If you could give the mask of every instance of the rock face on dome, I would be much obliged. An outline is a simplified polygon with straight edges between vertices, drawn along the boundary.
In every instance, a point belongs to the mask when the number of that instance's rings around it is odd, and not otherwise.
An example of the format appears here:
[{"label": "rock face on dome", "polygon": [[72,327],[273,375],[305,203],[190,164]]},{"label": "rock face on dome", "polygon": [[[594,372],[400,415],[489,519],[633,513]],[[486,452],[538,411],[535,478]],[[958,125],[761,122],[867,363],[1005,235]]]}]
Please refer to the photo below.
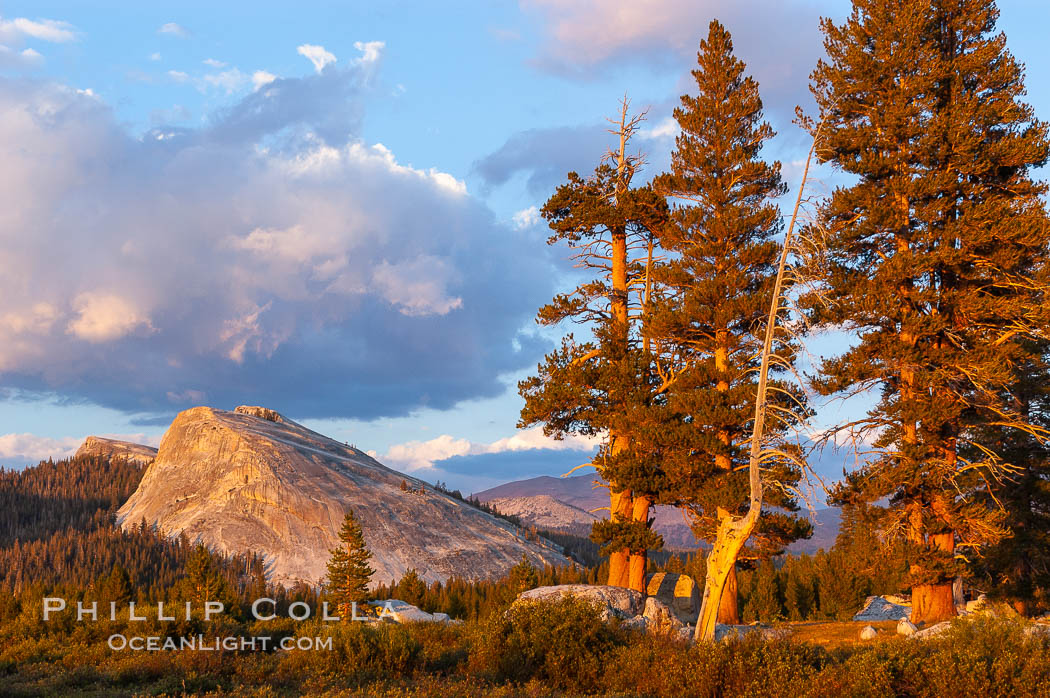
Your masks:
[{"label": "rock face on dome", "polygon": [[157,449],[139,444],[94,436],[88,436],[76,452],[75,457],[87,456],[111,458],[123,458],[142,467],[147,465],[154,460],[157,454]]},{"label": "rock face on dome", "polygon": [[199,406],[179,414],[164,435],[155,460],[147,470],[137,490],[118,512],[118,521],[125,527],[145,521],[171,537],[182,533],[226,553],[253,551],[265,555],[271,580],[288,586],[298,581],[315,584],[320,581],[346,511],[352,508],[373,556],[373,584],[396,580],[411,567],[427,582],[442,581],[453,575],[473,579],[501,576],[525,555],[535,564],[570,564],[553,545],[524,539],[521,529],[434,489],[431,485],[386,467],[363,452],[312,431],[264,407],[239,407],[232,412]]},{"label": "rock face on dome", "polygon": [[487,503],[501,513],[518,518],[524,524],[544,529],[567,530],[588,535],[590,531],[592,523],[599,519],[594,514],[558,500],[549,495],[537,495],[529,497],[512,497],[491,499]]}]

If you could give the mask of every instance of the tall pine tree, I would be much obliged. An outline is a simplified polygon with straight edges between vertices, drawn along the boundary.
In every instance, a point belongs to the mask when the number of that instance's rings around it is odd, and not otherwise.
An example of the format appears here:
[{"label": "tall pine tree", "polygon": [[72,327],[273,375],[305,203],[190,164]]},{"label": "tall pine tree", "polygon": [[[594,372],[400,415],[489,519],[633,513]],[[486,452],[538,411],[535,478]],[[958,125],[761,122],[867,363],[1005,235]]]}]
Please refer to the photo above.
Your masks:
[{"label": "tall pine tree", "polygon": [[591,336],[578,343],[571,334],[540,364],[538,374],[519,383],[519,391],[525,399],[519,427],[542,423],[546,434],[559,438],[568,433],[606,436],[593,463],[610,487],[610,517],[596,524],[593,537],[610,557],[608,583],[644,591],[647,550],[661,547],[663,540],[650,529],[649,508],[658,489],[652,478],[639,473],[652,470],[654,461],[646,447],[646,415],[660,394],[652,385],[659,381],[639,329],[651,288],[649,275],[655,235],[666,217],[666,203],[648,187],[632,187],[632,180],[642,161],[628,152],[630,140],[642,118],[629,119],[626,99],[614,132],[620,144],[588,179],[572,172],[541,210],[552,231],[548,244],[567,243],[578,265],[594,275],[569,293],[560,295],[539,311],[538,322],[549,327],[569,320],[586,326]]},{"label": "tall pine tree", "polygon": [[[653,187],[677,202],[660,237],[661,247],[671,254],[655,271],[661,301],[654,303],[646,331],[674,350],[683,368],[667,391],[668,411],[678,416],[664,432],[663,464],[670,477],[663,501],[685,506],[692,515],[694,532],[701,541],[714,542],[720,508],[737,515],[749,508],[748,446],[754,419],[757,373],[766,321],[772,299],[780,248],[773,238],[784,229],[776,200],[787,191],[780,177],[780,164],[764,162],[759,152],[775,132],[765,120],[757,83],[745,74],[745,64],[734,55],[731,35],[718,21],[713,21],[697,55],[696,95],[684,95],[674,115],[681,129],[671,161],[671,171],[656,178]],[[777,458],[766,461],[764,478],[789,487],[767,487],[765,499],[778,510],[764,511],[743,558],[764,559],[781,552],[788,543],[811,534],[809,522],[792,514],[799,506],[787,492],[800,481],[801,471],[796,458]],[[784,434],[808,415],[804,395],[784,382],[772,382],[775,420],[766,428],[770,435]],[[731,571],[719,610],[718,623],[740,623],[735,574]],[[781,374],[793,362],[793,348],[778,336],[774,371]]]},{"label": "tall pine tree", "polygon": [[823,361],[816,387],[823,392],[878,390],[882,398],[866,417],[848,427],[871,434],[881,455],[848,477],[836,494],[841,502],[889,502],[883,529],[909,539],[912,547],[910,573],[914,621],[938,621],[955,614],[950,580],[959,572],[960,554],[1000,540],[1008,533],[1002,512],[973,498],[1011,473],[1011,464],[988,429],[1039,433],[1018,407],[1012,391],[1020,365],[1032,359],[1029,338],[1044,332],[1036,268],[1045,261],[1050,227],[1040,196],[1046,189],[1029,172],[1047,161],[1047,130],[1024,101],[1023,70],[1007,50],[1004,35],[994,33],[998,12],[991,0],[854,0],[852,14],[842,26],[822,19],[827,57],[813,73],[813,89],[827,132],[820,155],[856,182],[836,189],[823,206],[821,221],[827,235],[827,305],[816,306],[815,317],[827,325],[853,330],[857,340],[846,353]]},{"label": "tall pine tree", "polygon": [[369,598],[368,585],[375,570],[368,564],[372,556],[365,542],[361,528],[351,509],[345,515],[343,524],[339,534],[339,546],[330,551],[331,556],[327,566],[327,580],[326,591],[335,603],[341,619],[346,622],[352,619],[355,604],[361,604]]},{"label": "tall pine tree", "polygon": [[[990,591],[997,597],[1012,603],[1020,614],[1029,615],[1050,609],[1050,446],[1022,430],[1003,430],[993,425],[987,432],[988,439],[998,442],[998,449],[1005,461],[1013,466],[1012,472],[1000,482],[993,483],[984,494],[986,505],[994,507],[1001,502],[1006,512],[1005,524],[1012,534],[983,552],[977,573],[990,583]],[[1012,391],[1012,396],[1024,416],[1035,425],[1050,430],[1050,345],[1038,343],[1032,347],[1033,356],[1039,353],[1043,358],[1022,364]]]}]

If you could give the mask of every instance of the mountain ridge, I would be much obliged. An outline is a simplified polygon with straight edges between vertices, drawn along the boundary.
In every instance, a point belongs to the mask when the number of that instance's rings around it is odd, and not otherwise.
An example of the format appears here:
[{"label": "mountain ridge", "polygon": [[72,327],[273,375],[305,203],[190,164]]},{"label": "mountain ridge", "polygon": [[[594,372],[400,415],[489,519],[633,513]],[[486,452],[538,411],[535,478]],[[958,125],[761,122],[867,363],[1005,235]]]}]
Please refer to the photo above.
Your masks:
[{"label": "mountain ridge", "polygon": [[[538,497],[549,497],[565,505],[589,512],[602,514],[600,510],[608,507],[607,486],[596,473],[565,477],[541,476],[510,482],[473,494],[479,501],[492,504],[498,500],[515,501],[515,508],[521,511],[531,508],[543,509],[539,503],[526,501]],[[655,530],[663,535],[666,548],[674,550],[695,550],[699,546],[680,509],[668,506],[656,506],[651,511]],[[814,524],[814,534],[810,539],[797,541],[787,548],[788,554],[815,553],[820,549],[830,549],[838,532],[840,513],[837,508],[829,507],[815,510],[809,517]],[[564,529],[571,526],[567,523],[557,526],[539,524],[539,518],[516,514],[524,523],[541,528]]]}]

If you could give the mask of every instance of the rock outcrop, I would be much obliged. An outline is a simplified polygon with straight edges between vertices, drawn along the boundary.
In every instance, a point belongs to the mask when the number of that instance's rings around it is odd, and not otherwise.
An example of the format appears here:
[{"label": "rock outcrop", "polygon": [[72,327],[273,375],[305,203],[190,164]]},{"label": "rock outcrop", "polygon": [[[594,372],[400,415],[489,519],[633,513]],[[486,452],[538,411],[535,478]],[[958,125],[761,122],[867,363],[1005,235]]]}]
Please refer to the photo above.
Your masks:
[{"label": "rock outcrop", "polygon": [[184,535],[225,553],[258,552],[266,558],[270,580],[287,586],[300,581],[315,585],[322,579],[346,511],[353,508],[373,557],[373,585],[399,579],[408,568],[415,568],[425,582],[443,581],[454,575],[470,579],[501,577],[525,555],[534,564],[570,564],[554,545],[525,539],[518,527],[438,491],[426,483],[386,467],[363,452],[312,431],[266,408],[242,407],[233,412],[198,406],[179,414],[164,435],[156,458],[144,475],[138,489],[117,513],[124,528],[144,520],[168,536]]},{"label": "rock outcrop", "polygon": [[598,585],[569,584],[535,588],[521,593],[516,600],[520,602],[537,601],[555,601],[565,596],[583,599],[598,605],[601,617],[605,620],[613,618],[627,619],[642,615],[646,598],[639,592],[622,587]]},{"label": "rock outcrop", "polygon": [[646,621],[646,629],[652,632],[662,634],[679,634],[686,625],[673,613],[671,608],[655,597],[646,598],[642,615]]},{"label": "rock outcrop", "polygon": [[389,600],[378,600],[369,602],[369,605],[373,606],[381,621],[402,624],[427,622],[450,623],[449,615],[442,613],[428,613],[406,602],[394,599]]},{"label": "rock outcrop", "polygon": [[624,628],[654,634],[675,637],[685,641],[692,640],[693,627],[682,623],[667,605],[658,599],[644,596],[639,592],[621,587],[598,585],[570,584],[535,588],[519,594],[515,603],[556,601],[567,596],[587,601],[597,606],[601,618],[606,621],[619,620]]},{"label": "rock outcrop", "polygon": [[140,444],[94,436],[88,436],[76,452],[75,457],[85,456],[111,458],[121,458],[140,466],[146,466],[155,459],[158,451],[154,448]]},{"label": "rock outcrop", "polygon": [[646,592],[648,596],[656,598],[666,605],[683,624],[695,624],[699,616],[701,604],[701,599],[698,586],[690,576],[660,572],[648,575]]},{"label": "rock outcrop", "polygon": [[863,608],[851,618],[856,622],[873,622],[897,620],[911,615],[911,605],[906,600],[895,596],[868,596]]}]

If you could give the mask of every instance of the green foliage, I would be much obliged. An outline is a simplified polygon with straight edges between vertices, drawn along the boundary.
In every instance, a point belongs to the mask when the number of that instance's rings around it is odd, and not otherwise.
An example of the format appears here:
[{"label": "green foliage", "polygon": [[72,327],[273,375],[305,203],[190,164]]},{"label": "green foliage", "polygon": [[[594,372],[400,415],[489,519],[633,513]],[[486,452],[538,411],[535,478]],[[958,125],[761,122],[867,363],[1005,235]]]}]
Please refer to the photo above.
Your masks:
[{"label": "green foliage", "polygon": [[470,669],[499,682],[539,680],[558,690],[590,692],[600,688],[607,658],[612,649],[627,642],[627,637],[601,619],[598,608],[583,600],[567,597],[556,601],[516,603],[506,614],[495,614],[480,626],[470,657]]},{"label": "green foliage", "polygon": [[521,561],[510,570],[509,577],[509,587],[511,592],[515,597],[522,592],[535,588],[539,585],[539,577],[536,569],[530,562],[524,552]]},{"label": "green foliage", "polygon": [[397,584],[396,593],[398,599],[410,604],[418,606],[422,603],[426,590],[426,583],[420,578],[415,568],[408,569]]},{"label": "green foliage", "polygon": [[[779,246],[775,239],[784,227],[775,201],[786,192],[778,162],[763,161],[760,151],[775,133],[765,120],[757,82],[745,74],[746,65],[734,53],[730,34],[716,19],[701,42],[693,75],[696,93],[683,95],[673,114],[681,129],[672,152],[670,172],[655,177],[654,188],[674,201],[669,223],[659,234],[663,261],[654,268],[655,292],[645,333],[673,360],[674,378],[667,391],[667,424],[657,435],[666,484],[661,500],[688,508],[698,540],[714,541],[719,507],[737,515],[747,509],[750,494],[747,467],[755,404],[757,368],[776,276]],[[781,452],[795,457],[769,457],[763,477],[788,486],[765,488],[766,501],[780,511],[765,511],[743,559],[768,558],[811,532],[808,521],[793,515],[799,505],[788,493],[801,477],[801,452],[783,443]],[[769,439],[775,443],[810,414],[803,393],[783,378],[794,363],[795,347],[779,336],[774,348],[779,360],[773,363],[771,400],[776,417],[770,420]]]},{"label": "green foliage", "polygon": [[113,602],[120,604],[127,602],[132,598],[132,589],[130,576],[125,568],[120,565],[114,565],[110,574],[99,586],[99,594],[102,600]]},{"label": "green foliage", "polygon": [[348,622],[352,614],[352,603],[362,606],[369,597],[368,586],[372,575],[376,571],[368,564],[372,556],[366,545],[361,528],[351,510],[347,510],[339,535],[340,545],[330,551],[331,556],[327,566],[327,580],[326,593],[339,607],[341,617]]},{"label": "green foliage", "polygon": [[836,189],[823,204],[815,233],[826,247],[823,290],[810,303],[817,323],[851,329],[858,339],[847,352],[822,362],[814,387],[824,394],[879,389],[881,401],[849,430],[874,435],[875,457],[848,477],[835,493],[838,502],[888,503],[886,530],[901,533],[914,543],[911,583],[947,584],[958,571],[954,543],[971,550],[1003,540],[1009,534],[1007,516],[984,494],[1010,471],[1002,436],[1032,425],[1015,393],[1025,366],[1042,358],[1035,341],[1046,329],[1045,279],[1050,223],[1042,197],[1048,188],[1031,177],[1050,152],[1047,127],[1024,101],[1023,68],[1007,50],[1004,35],[996,32],[997,8],[990,0],[941,0],[921,3],[854,0],[852,14],[843,24],[822,20],[827,56],[813,73],[813,90],[824,126],[818,155],[849,176],[850,184]]},{"label": "green foliage", "polygon": [[202,543],[198,543],[193,549],[186,563],[186,574],[182,581],[179,596],[180,600],[191,602],[198,609],[202,610],[206,602],[220,602],[229,608],[235,604],[235,598],[229,584],[224,576],[219,557],[214,554]]},{"label": "green foliage", "polygon": [[[610,161],[603,160],[587,179],[572,171],[540,210],[552,232],[548,244],[564,244],[588,277],[569,293],[560,294],[538,310],[537,322],[550,327],[568,321],[583,325],[588,337],[578,342],[571,333],[563,337],[561,346],[545,357],[536,374],[521,381],[518,387],[525,402],[518,425],[524,427],[542,423],[545,434],[559,438],[567,434],[609,434],[593,461],[622,504],[609,514],[614,523],[632,519],[631,498],[637,496],[654,498],[661,489],[662,475],[659,457],[652,449],[653,427],[662,419],[659,368],[641,331],[650,295],[649,276],[654,238],[666,219],[667,203],[648,186],[632,186],[642,158],[628,154],[627,147],[642,118],[629,119],[626,99],[619,124],[620,148]],[[614,547],[621,541],[608,530],[595,530],[596,542],[609,543],[618,555],[627,549]],[[653,538],[634,541],[640,546],[657,543]],[[645,555],[645,546],[629,551],[636,555]]]},{"label": "green foliage", "polygon": [[743,617],[745,621],[763,620],[768,622],[782,619],[783,610],[784,606],[776,571],[771,561],[763,561],[751,577],[750,593],[744,606]]},{"label": "green foliage", "polygon": [[[1012,535],[985,549],[973,567],[980,580],[978,584],[997,597],[1011,602],[1031,613],[1039,613],[1050,609],[1050,443],[1042,442],[1035,435],[1021,431],[988,428],[989,437],[999,442],[1002,457],[1015,468],[1011,474],[984,494],[987,506],[997,506],[996,500],[1002,503],[1006,513],[1005,525],[1010,529]],[[1050,429],[1050,344],[1038,343],[1032,349],[1043,356],[1022,366],[1013,391],[1020,408],[1028,420],[1044,429]]]},{"label": "green foliage", "polygon": [[643,552],[650,549],[659,550],[663,545],[663,539],[661,535],[652,530],[651,525],[640,521],[614,521],[607,519],[600,519],[593,524],[592,531],[590,538],[593,542],[602,544],[601,553],[607,555],[616,550],[625,549],[634,552]]}]

